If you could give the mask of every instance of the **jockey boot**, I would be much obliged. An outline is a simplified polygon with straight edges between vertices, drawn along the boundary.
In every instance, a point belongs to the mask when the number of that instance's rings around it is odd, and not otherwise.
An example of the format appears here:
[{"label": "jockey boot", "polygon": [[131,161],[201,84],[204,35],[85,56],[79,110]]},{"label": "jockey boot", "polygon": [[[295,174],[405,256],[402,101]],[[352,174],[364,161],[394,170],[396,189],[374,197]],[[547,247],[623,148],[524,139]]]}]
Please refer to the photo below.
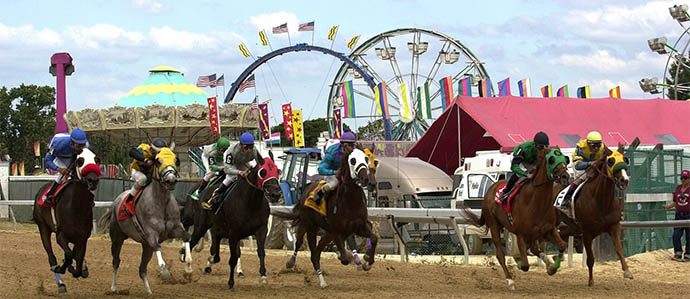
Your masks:
[{"label": "jockey boot", "polygon": [[213,193],[211,197],[206,201],[201,203],[202,208],[207,209],[205,210],[210,210],[220,201],[219,198],[221,198],[227,189],[229,187],[222,184],[213,192]]},{"label": "jockey boot", "polygon": [[207,187],[208,183],[207,181],[203,180],[202,181],[199,187],[191,194],[190,195],[191,198],[195,200],[199,200],[199,193],[201,192]]},{"label": "jockey boot", "polygon": [[55,197],[54,193],[56,189],[59,185],[59,183],[55,182],[53,182],[50,187],[50,188],[46,194],[44,202],[48,205],[52,205],[52,204],[54,201],[54,197]]},{"label": "jockey boot", "polygon": [[507,201],[515,183],[519,179],[517,175],[512,175],[514,176],[511,176],[502,192],[502,193],[499,199],[503,203],[501,204],[506,204]]},{"label": "jockey boot", "polygon": [[313,200],[316,205],[320,205],[320,203],[321,199],[325,196],[325,192],[326,192],[323,187],[322,187],[314,193],[314,197]]},{"label": "jockey boot", "polygon": [[570,206],[571,198],[578,185],[574,183],[572,184],[571,184],[568,191],[565,196],[561,205],[562,208],[566,209],[570,208]]}]

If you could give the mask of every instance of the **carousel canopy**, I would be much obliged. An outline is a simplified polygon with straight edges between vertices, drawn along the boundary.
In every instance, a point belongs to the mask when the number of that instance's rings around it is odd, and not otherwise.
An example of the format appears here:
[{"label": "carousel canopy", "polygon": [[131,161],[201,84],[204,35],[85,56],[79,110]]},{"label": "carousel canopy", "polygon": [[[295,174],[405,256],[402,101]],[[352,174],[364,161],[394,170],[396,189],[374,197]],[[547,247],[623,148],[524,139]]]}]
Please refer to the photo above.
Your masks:
[{"label": "carousel canopy", "polygon": [[150,74],[148,78],[138,86],[130,91],[115,104],[127,107],[142,107],[156,103],[165,106],[182,106],[195,103],[204,104],[208,96],[205,92],[186,80],[178,69],[167,66],[160,66],[150,70]]}]

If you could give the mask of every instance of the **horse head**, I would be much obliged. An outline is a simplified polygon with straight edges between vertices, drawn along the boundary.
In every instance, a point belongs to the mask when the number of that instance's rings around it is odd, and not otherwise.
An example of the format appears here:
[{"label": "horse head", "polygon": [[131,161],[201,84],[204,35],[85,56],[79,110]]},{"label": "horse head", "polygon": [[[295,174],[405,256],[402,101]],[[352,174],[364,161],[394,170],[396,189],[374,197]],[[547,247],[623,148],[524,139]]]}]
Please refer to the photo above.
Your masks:
[{"label": "horse head", "polygon": [[84,148],[76,157],[75,161],[77,177],[82,183],[86,184],[89,190],[93,192],[97,187],[99,180],[100,175],[101,177],[101,171],[98,165],[100,164],[100,159],[92,152],[88,148]]},{"label": "horse head", "polygon": [[346,158],[347,163],[349,171],[350,178],[360,187],[368,185],[370,180],[369,177],[369,169],[370,161],[363,151],[357,148],[355,148]]},{"label": "horse head", "polygon": [[256,166],[254,170],[250,172],[250,178],[248,179],[256,180],[256,185],[260,191],[262,190],[269,201],[275,203],[279,201],[282,196],[282,192],[278,180],[278,169],[271,157],[265,157],[263,162]]},{"label": "horse head", "polygon": [[375,176],[376,172],[379,162],[375,157],[373,153],[373,144],[371,149],[365,147],[363,151],[366,156],[366,159],[368,163],[369,169],[369,182],[367,186],[367,189],[372,192],[376,192],[376,184],[377,184]]},{"label": "horse head", "polygon": [[558,183],[563,186],[569,185],[570,176],[568,172],[567,166],[569,163],[569,157],[565,155],[561,152],[559,148],[556,148],[551,150],[546,154],[545,158],[546,160],[547,174],[550,179]]},{"label": "horse head", "polygon": [[174,143],[170,148],[165,147],[161,148],[155,158],[154,163],[156,171],[156,176],[161,183],[170,191],[174,190],[177,182],[178,174],[177,168],[179,167],[179,160],[176,155],[173,151],[174,147]]},{"label": "horse head", "polygon": [[622,192],[626,189],[629,183],[629,177],[627,174],[627,170],[629,163],[628,158],[624,156],[624,150],[622,144],[619,144],[618,150],[611,150],[605,147],[604,154],[606,157],[606,166],[607,170],[606,174],[610,177],[614,179],[617,188],[619,188]]}]

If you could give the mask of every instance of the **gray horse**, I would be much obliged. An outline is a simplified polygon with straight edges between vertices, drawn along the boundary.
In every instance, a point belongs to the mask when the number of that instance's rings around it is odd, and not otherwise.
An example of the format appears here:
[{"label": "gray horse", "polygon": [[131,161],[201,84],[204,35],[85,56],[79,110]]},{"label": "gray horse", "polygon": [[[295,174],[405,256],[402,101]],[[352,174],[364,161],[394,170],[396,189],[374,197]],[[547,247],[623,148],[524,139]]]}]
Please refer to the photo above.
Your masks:
[{"label": "gray horse", "polygon": [[118,293],[117,280],[117,275],[120,262],[120,252],[125,239],[130,238],[142,244],[142,256],[139,271],[139,275],[147,292],[151,295],[151,291],[147,276],[147,265],[155,251],[160,271],[161,279],[165,281],[171,279],[171,274],[167,269],[161,253],[160,243],[168,239],[176,238],[183,239],[186,253],[185,277],[190,277],[192,272],[192,262],[189,243],[190,236],[184,229],[180,221],[180,215],[178,206],[170,190],[174,190],[177,179],[176,157],[172,151],[174,145],[169,148],[161,148],[154,161],[156,171],[151,183],[145,187],[136,204],[135,217],[119,221],[117,217],[120,204],[129,191],[123,192],[113,202],[109,217],[107,212],[103,217],[109,220],[109,232],[112,244],[111,249],[113,268],[113,276],[111,292]]}]

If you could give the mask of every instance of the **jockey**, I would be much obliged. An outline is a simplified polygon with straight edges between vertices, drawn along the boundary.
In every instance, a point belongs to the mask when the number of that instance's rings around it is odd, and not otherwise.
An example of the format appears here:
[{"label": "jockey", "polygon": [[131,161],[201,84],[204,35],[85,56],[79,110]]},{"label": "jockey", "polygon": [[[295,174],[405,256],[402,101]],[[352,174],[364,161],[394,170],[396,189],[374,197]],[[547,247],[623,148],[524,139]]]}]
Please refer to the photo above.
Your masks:
[{"label": "jockey", "polygon": [[[513,149],[513,156],[511,164],[511,171],[513,172],[506,186],[503,190],[500,199],[503,204],[505,204],[509,196],[511,190],[520,177],[524,177],[531,178],[531,174],[529,172],[535,168],[537,159],[537,149],[549,147],[549,139],[547,134],[543,132],[538,132],[531,141],[524,142]],[[523,170],[523,166],[527,171]]]},{"label": "jockey", "polygon": [[573,153],[573,166],[575,171],[576,177],[565,196],[565,197],[560,207],[569,208],[571,198],[578,185],[587,179],[589,166],[598,159],[600,159],[603,154],[602,138],[600,133],[596,131],[592,131],[588,133],[586,140],[584,139],[577,143],[575,151]]},{"label": "jockey", "polygon": [[207,210],[211,209],[214,205],[222,200],[222,196],[229,187],[236,182],[239,176],[246,178],[249,167],[248,163],[253,160],[256,161],[257,165],[261,163],[263,159],[258,151],[254,146],[254,138],[252,134],[247,131],[240,136],[240,142],[231,147],[227,148],[223,155],[224,169],[226,176],[222,183],[222,185],[214,191],[212,196],[206,201],[201,203],[202,207]]},{"label": "jockey", "polygon": [[204,167],[205,174],[199,187],[191,196],[193,199],[198,200],[198,195],[206,186],[211,179],[218,175],[223,168],[223,154],[229,146],[229,140],[224,137],[220,137],[216,143],[204,146],[202,150],[202,156],[201,156]]},{"label": "jockey", "polygon": [[319,175],[325,176],[326,183],[321,188],[316,190],[313,201],[317,204],[319,204],[322,197],[328,192],[336,189],[338,185],[339,181],[337,177],[337,171],[341,164],[341,159],[343,155],[349,155],[355,147],[356,138],[353,132],[344,132],[341,137],[339,143],[331,145],[326,149],[324,157],[318,167],[318,171]]},{"label": "jockey", "polygon": [[165,147],[169,147],[165,139],[158,137],[153,139],[151,145],[144,143],[140,144],[139,146],[130,148],[129,153],[130,157],[134,158],[133,162],[130,164],[131,180],[134,182],[130,191],[124,200],[125,204],[132,200],[138,191],[142,188],[147,185],[148,177],[154,169],[154,160],[159,149]]},{"label": "jockey", "polygon": [[45,201],[49,204],[51,204],[53,200],[55,190],[66,176],[67,176],[74,160],[75,156],[81,153],[83,148],[89,147],[86,134],[83,130],[76,128],[70,134],[64,133],[55,134],[49,145],[49,150],[45,157],[45,163],[48,168],[59,173],[46,195]]}]

